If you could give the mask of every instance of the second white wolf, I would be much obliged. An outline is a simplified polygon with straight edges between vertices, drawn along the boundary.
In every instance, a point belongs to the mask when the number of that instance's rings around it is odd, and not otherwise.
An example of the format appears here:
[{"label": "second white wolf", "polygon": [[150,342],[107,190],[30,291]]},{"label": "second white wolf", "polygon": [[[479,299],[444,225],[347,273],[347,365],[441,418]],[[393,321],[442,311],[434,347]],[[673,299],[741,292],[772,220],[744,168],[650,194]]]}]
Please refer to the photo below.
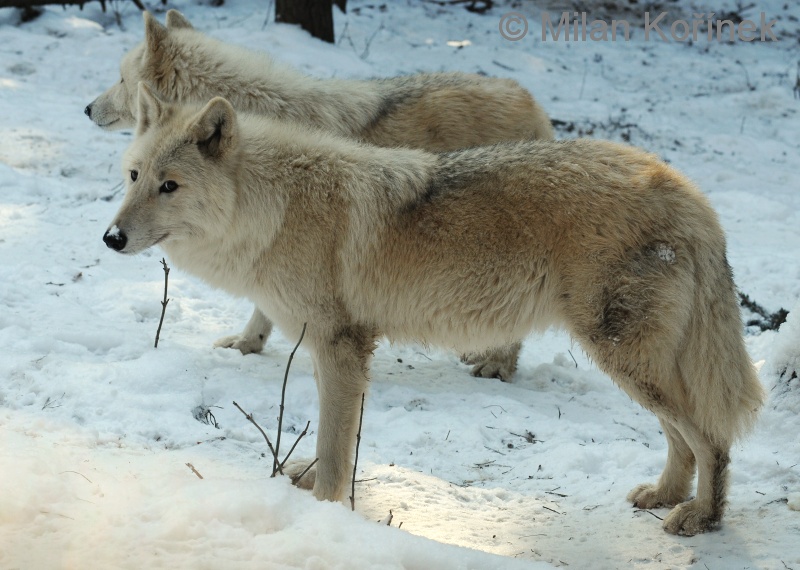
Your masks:
[{"label": "second white wolf", "polygon": [[[437,151],[446,151],[510,140],[553,139],[553,133],[549,118],[530,94],[515,81],[462,73],[427,73],[381,79],[353,80],[312,78],[275,62],[267,55],[220,42],[194,29],[187,19],[176,10],[169,10],[164,27],[148,12],[144,12],[145,40],[126,55],[121,64],[121,79],[86,107],[86,113],[95,123],[106,129],[131,128],[136,122],[136,88],[139,81],[144,81],[164,100],[181,103],[204,103],[216,95],[226,97],[238,110],[296,122],[384,147],[402,146]],[[520,344],[516,344],[483,354],[470,356],[474,375],[509,379],[515,370]],[[270,321],[256,309],[243,333],[221,338],[216,345],[238,349],[245,354],[261,350],[272,329]]]},{"label": "second white wolf", "polygon": [[[238,117],[228,101],[217,97],[202,109],[166,105],[140,86],[137,135],[123,161],[128,193],[104,239],[109,247],[129,255],[160,244],[174,264],[235,295],[248,297],[291,338],[308,322],[305,344],[312,353],[320,403],[314,495],[320,499],[339,500],[349,479],[361,395],[367,390],[370,360],[377,338],[420,341],[465,351],[508,345],[551,324],[563,325],[591,357],[631,397],[658,416],[669,444],[666,468],[657,484],[641,484],[628,497],[641,508],[676,505],[664,521],[666,531],[690,535],[716,527],[725,509],[730,445],[753,425],[764,394],[745,349],[737,300],[720,223],[705,197],[685,177],[653,156],[628,146],[593,140],[509,143],[444,154],[366,146],[327,134],[252,116]],[[698,475],[696,498],[687,501],[696,468]]]}]

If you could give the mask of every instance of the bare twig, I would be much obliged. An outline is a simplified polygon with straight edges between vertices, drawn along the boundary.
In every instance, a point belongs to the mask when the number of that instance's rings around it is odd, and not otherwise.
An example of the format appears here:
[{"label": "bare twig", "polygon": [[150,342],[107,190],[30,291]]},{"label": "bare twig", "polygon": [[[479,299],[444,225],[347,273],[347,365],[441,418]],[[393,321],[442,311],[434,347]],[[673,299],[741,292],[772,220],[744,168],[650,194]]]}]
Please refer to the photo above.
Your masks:
[{"label": "bare twig", "polygon": [[663,518],[648,510],[644,509],[636,509],[635,512],[645,512],[652,515],[653,516],[659,520],[663,521],[664,520]]},{"label": "bare twig", "polygon": [[544,441],[536,439],[535,433],[534,435],[528,430],[526,430],[524,436],[513,432],[507,432],[510,434],[522,438],[529,443],[544,443]]},{"label": "bare twig", "polygon": [[319,458],[315,458],[314,461],[309,464],[304,471],[299,474],[298,476],[292,478],[292,484],[296,485],[309,470],[317,463],[318,459]]},{"label": "bare twig", "polygon": [[581,100],[583,95],[586,79],[588,72],[588,63],[586,59],[584,59],[584,71],[583,75],[580,89],[578,99]]},{"label": "bare twig", "polygon": [[295,448],[299,442],[307,433],[308,429],[310,425],[310,421],[308,421],[306,426],[302,432],[300,433],[295,442],[283,460],[280,465],[282,468],[291,455]]},{"label": "bare twig", "polygon": [[[274,461],[277,462],[277,454],[275,449],[272,444],[267,435],[264,431],[253,418],[251,414],[249,414],[242,409],[234,400],[233,405],[242,412],[245,416],[260,432],[264,438],[273,456]],[[278,469],[282,475],[283,473],[282,469],[279,464]],[[275,471],[272,474],[273,478],[275,475]]]},{"label": "bare twig", "polygon": [[375,31],[371,36],[365,43],[365,48],[359,57],[365,61],[369,55],[371,44],[380,31],[381,32],[384,28],[383,22],[381,22],[379,28],[375,30]]},{"label": "bare twig", "polygon": [[562,515],[564,514],[546,506],[543,506],[544,509],[548,510],[560,515]]},{"label": "bare twig", "polygon": [[168,282],[168,277],[170,269],[166,263],[165,259],[163,257],[161,261],[163,268],[165,277],[164,298],[161,303],[162,305],[162,310],[160,319],[158,327],[155,338],[154,348],[157,348],[160,334],[165,314],[167,303],[168,305],[169,299],[167,298]]},{"label": "bare twig", "polygon": [[200,479],[204,479],[203,477],[195,468],[191,463],[186,463],[186,466],[190,468],[193,473]]},{"label": "bare twig", "polygon": [[568,350],[568,352],[570,356],[575,364],[575,367],[578,368],[578,364],[576,360],[570,350]]},{"label": "bare twig", "polygon": [[365,393],[362,393],[360,416],[359,422],[359,426],[356,438],[357,438],[357,442],[356,446],[352,480],[350,501],[352,510],[354,511],[355,497],[355,480],[357,467],[358,455],[361,438],[361,432],[363,420],[364,403],[365,399]]},{"label": "bare twig", "polygon": [[274,0],[270,0],[270,1],[267,8],[265,19],[262,25],[262,31],[264,30],[269,22],[270,15],[273,11],[273,8]]},{"label": "bare twig", "polygon": [[50,408],[57,408],[62,406],[63,404],[54,405],[65,397],[65,392],[60,396],[55,399],[51,399],[48,395],[42,409],[43,410]]},{"label": "bare twig", "polygon": [[290,354],[284,375],[279,412],[277,432],[272,475],[273,478],[279,469],[282,475],[282,464],[279,465],[278,453],[280,449],[281,433],[284,410],[285,394],[289,371],[294,356],[302,341],[306,331],[306,327],[307,323],[304,323],[299,340]]},{"label": "bare twig", "polygon": [[84,479],[90,483],[94,483],[84,475],[76,471],[67,470],[60,473],[60,474],[67,473],[73,473],[79,475],[84,478]]}]

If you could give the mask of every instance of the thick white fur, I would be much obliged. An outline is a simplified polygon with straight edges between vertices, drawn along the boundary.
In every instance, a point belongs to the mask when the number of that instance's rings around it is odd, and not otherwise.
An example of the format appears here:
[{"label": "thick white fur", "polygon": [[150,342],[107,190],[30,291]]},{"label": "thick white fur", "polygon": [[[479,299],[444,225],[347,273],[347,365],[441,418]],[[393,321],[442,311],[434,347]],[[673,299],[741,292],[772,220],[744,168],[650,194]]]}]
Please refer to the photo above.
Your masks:
[{"label": "thick white fur", "polygon": [[[507,143],[444,154],[366,146],[328,134],[252,116],[238,116],[228,102],[218,97],[201,110],[164,104],[141,87],[138,135],[123,160],[129,189],[113,224],[127,240],[121,253],[136,253],[159,243],[175,265],[232,294],[248,297],[292,339],[308,323],[305,345],[311,352],[321,401],[314,494],[321,499],[340,500],[348,480],[361,394],[367,389],[369,362],[376,338],[383,334],[393,341],[414,340],[467,351],[511,345],[532,331],[554,324],[564,326],[594,360],[630,396],[658,416],[669,444],[668,462],[658,484],[638,486],[628,497],[640,508],[677,504],[663,523],[669,533],[696,534],[716,527],[725,508],[730,445],[753,424],[764,395],[744,347],[734,285],[725,254],[725,239],[716,216],[705,197],[685,177],[653,156],[628,146],[593,140]],[[695,469],[698,473],[697,498],[687,501]],[[179,184],[177,192],[158,192],[167,179]]]}]

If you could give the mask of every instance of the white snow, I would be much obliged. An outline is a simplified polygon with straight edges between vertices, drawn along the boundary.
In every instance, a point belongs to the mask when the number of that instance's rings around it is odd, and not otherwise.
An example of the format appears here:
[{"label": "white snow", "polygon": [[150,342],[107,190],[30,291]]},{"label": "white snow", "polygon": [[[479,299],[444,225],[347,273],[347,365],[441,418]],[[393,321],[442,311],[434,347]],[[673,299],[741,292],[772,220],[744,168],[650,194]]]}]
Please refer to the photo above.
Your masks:
[{"label": "white snow", "polygon": [[[740,289],[771,310],[793,308],[780,332],[748,331],[747,344],[754,361],[766,361],[759,374],[770,396],[754,434],[733,449],[729,506],[720,531],[690,538],[666,535],[655,517],[668,511],[636,512],[624,500],[634,485],[657,478],[667,455],[656,417],[633,403],[590,363],[565,333],[553,331],[527,342],[513,383],[475,379],[453,354],[414,346],[380,346],[375,355],[372,386],[365,409],[354,514],[345,505],[321,503],[270,474],[271,461],[260,433],[230,404],[235,399],[274,437],[285,362],[295,340],[274,333],[261,356],[210,348],[215,338],[242,330],[252,308],[177,271],[170,273],[169,302],[158,348],[152,345],[161,310],[163,276],[158,249],[130,258],[107,249],[101,238],[122,201],[121,157],[131,133],[103,132],[84,117],[83,108],[119,78],[119,59],[142,38],[141,16],[131,3],[112,3],[105,15],[96,1],[79,8],[50,6],[38,20],[20,25],[16,11],[0,9],[0,521],[0,569],[212,568],[405,569],[454,568],[800,568],[800,391],[777,374],[800,353],[800,159],[800,101],[793,98],[798,52],[800,8],[793,2],[766,0],[745,13],[757,21],[759,11],[779,18],[775,43],[645,42],[636,24],[631,42],[541,42],[536,33],[541,14],[531,3],[498,3],[484,16],[434,2],[348,2],[349,14],[337,14],[337,46],[324,45],[294,27],[273,24],[267,2],[228,0],[220,9],[186,0],[170,0],[197,28],[226,41],[265,51],[305,72],[324,77],[363,77],[431,70],[461,70],[515,78],[531,90],[559,125],[559,137],[585,135],[629,141],[658,154],[689,175],[710,198],[728,234],[729,256]],[[301,349],[292,364],[284,422],[284,453],[310,419],[311,430],[294,454],[312,456],[316,437],[317,399],[309,355]],[[497,27],[502,14],[519,10],[532,22],[530,35],[514,43],[502,38]],[[670,8],[692,18],[692,6],[682,0]],[[210,410],[219,427],[197,421]],[[718,13],[736,6],[728,0],[714,7]],[[377,524],[393,512],[392,525]]]},{"label": "white snow", "polygon": [[676,256],[675,252],[669,245],[662,243],[656,244],[656,253],[659,258],[663,261],[670,264],[675,262]]}]

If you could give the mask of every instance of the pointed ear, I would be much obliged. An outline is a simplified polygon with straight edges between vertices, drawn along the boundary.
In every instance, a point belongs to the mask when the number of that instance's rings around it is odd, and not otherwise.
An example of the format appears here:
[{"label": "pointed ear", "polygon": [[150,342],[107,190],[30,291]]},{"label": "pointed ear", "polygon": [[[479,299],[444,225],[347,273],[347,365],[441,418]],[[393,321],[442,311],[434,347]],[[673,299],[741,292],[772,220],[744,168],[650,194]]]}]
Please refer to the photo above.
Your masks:
[{"label": "pointed ear", "polygon": [[136,135],[139,136],[151,128],[158,122],[162,115],[163,111],[163,104],[153,93],[146,83],[138,82],[138,113],[137,120]]},{"label": "pointed ear", "polygon": [[143,14],[145,29],[145,41],[148,52],[154,52],[158,51],[166,38],[167,34],[167,28],[160,24],[150,12],[145,11]]},{"label": "pointed ear", "polygon": [[186,17],[178,11],[174,9],[170,9],[166,15],[166,26],[168,30],[173,29],[193,29],[193,27]]},{"label": "pointed ear", "polygon": [[201,153],[210,158],[221,158],[235,148],[238,141],[238,127],[236,114],[231,104],[225,99],[221,97],[215,97],[200,111],[189,128],[189,136],[197,145]]}]

